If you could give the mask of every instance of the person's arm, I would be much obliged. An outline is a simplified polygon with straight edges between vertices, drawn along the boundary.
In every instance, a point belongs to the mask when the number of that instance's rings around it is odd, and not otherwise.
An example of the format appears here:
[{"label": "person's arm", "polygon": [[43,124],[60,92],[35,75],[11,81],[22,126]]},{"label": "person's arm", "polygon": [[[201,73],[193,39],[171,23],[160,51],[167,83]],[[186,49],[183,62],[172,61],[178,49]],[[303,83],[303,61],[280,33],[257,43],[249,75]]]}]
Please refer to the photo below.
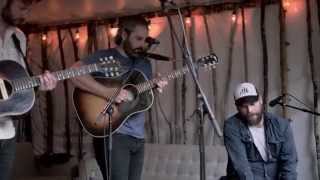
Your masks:
[{"label": "person's arm", "polygon": [[[91,75],[86,75],[82,76],[79,76],[71,79],[71,82],[77,87],[81,89],[89,92],[93,94],[107,99],[108,98],[116,92],[117,88],[104,86],[104,85],[95,80]],[[123,101],[126,101],[128,96],[128,92],[125,90],[121,90],[119,94],[116,98],[115,100],[118,104],[119,103]],[[78,61],[71,67],[75,67],[76,68],[81,66],[84,65],[82,61]]]},{"label": "person's arm", "polygon": [[284,135],[285,139],[281,147],[279,157],[280,162],[279,169],[279,179],[282,180],[296,180],[297,178],[297,174],[296,170],[298,158],[297,159],[297,154],[294,140],[292,130],[290,124],[288,124],[288,125],[285,131],[284,130]]},{"label": "person's arm", "polygon": [[[25,61],[26,51],[26,39],[25,35],[20,29],[13,27],[13,31],[14,31],[12,36],[13,42],[18,53],[19,53],[20,61],[21,65],[26,69],[28,68]],[[57,79],[50,71],[46,70],[43,74],[39,76],[40,80],[40,85],[39,90],[44,91],[46,91],[54,89],[56,86],[58,81]]]},{"label": "person's arm", "polygon": [[245,147],[241,140],[239,130],[235,129],[238,127],[233,127],[230,123],[226,122],[224,126],[224,141],[226,149],[228,153],[228,157],[232,164],[239,178],[239,180],[254,180],[253,174],[250,165],[248,161]]}]

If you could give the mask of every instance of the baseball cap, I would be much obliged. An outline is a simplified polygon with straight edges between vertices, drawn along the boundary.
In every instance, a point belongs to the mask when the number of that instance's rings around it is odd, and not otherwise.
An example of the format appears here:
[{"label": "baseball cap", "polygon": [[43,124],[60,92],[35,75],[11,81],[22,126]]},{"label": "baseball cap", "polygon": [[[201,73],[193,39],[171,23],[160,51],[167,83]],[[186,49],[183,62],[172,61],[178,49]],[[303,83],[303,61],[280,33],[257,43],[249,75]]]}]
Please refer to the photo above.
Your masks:
[{"label": "baseball cap", "polygon": [[234,92],[234,96],[235,104],[238,106],[244,103],[252,103],[257,101],[259,97],[259,96],[258,92],[256,88],[252,83],[246,82],[244,83],[242,83],[237,86]]}]

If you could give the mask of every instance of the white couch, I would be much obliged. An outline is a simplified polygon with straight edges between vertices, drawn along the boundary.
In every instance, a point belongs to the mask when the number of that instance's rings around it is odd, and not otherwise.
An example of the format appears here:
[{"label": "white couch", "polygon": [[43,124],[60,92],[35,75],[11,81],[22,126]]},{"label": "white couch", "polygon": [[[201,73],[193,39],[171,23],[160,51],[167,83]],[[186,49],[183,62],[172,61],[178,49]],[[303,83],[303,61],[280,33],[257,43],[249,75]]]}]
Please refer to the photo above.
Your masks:
[{"label": "white couch", "polygon": [[[145,155],[142,180],[200,180],[199,167],[199,149],[197,145],[184,145],[162,144],[145,144]],[[69,173],[74,166],[77,166],[77,162],[73,162],[71,161],[66,164],[52,167],[44,172],[44,167],[40,171],[36,169],[32,153],[32,146],[28,143],[18,143],[17,156],[14,169],[14,180],[66,180],[70,179],[87,180],[102,180],[102,176],[96,161],[94,158],[88,158],[83,160],[78,164],[79,174],[78,178],[71,177],[71,173]],[[227,155],[224,146],[206,146],[206,180],[217,180],[226,174]]]},{"label": "white couch", "polygon": [[[145,144],[145,155],[143,171],[142,176],[142,180],[199,180],[200,178],[199,167],[200,169],[199,160],[199,149],[197,145],[177,145],[169,144],[171,145],[155,144]],[[206,146],[206,180],[218,180],[222,176],[226,175],[227,155],[224,146]],[[91,158],[85,160],[80,163],[79,167],[79,171],[80,175],[79,180],[88,180],[91,178],[102,180],[101,172],[99,170],[95,159]]]}]

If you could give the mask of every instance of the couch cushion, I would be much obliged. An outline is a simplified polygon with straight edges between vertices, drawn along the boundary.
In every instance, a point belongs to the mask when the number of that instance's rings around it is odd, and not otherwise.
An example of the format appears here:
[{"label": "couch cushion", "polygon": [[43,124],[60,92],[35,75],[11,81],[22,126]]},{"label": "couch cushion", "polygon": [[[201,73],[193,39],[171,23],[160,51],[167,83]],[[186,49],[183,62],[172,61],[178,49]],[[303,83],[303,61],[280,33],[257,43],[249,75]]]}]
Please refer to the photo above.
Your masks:
[{"label": "couch cushion", "polygon": [[[143,172],[143,180],[196,180],[200,179],[200,175],[199,170],[200,166],[199,155],[199,147],[196,145],[174,145],[146,144],[145,152],[145,156]],[[227,156],[224,146],[206,146],[206,159],[206,180],[214,180],[218,179],[226,174]]]}]

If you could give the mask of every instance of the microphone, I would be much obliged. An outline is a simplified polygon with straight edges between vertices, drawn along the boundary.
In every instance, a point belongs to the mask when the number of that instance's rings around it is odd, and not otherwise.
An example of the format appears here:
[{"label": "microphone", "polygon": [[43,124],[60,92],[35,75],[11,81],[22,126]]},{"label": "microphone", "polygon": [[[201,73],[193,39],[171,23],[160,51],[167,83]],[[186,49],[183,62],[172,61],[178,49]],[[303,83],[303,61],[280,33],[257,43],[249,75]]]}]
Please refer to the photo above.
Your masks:
[{"label": "microphone", "polygon": [[157,60],[166,61],[171,61],[172,59],[166,56],[158,54],[153,53],[141,52],[137,52],[136,54],[140,55],[140,56],[149,58]]},{"label": "microphone", "polygon": [[160,41],[156,39],[149,36],[145,39],[145,41],[148,45],[149,46],[156,44],[155,45],[161,44],[160,43]]},{"label": "microphone", "polygon": [[280,100],[286,95],[284,94],[275,98],[269,102],[269,106],[272,107],[280,103]]}]

